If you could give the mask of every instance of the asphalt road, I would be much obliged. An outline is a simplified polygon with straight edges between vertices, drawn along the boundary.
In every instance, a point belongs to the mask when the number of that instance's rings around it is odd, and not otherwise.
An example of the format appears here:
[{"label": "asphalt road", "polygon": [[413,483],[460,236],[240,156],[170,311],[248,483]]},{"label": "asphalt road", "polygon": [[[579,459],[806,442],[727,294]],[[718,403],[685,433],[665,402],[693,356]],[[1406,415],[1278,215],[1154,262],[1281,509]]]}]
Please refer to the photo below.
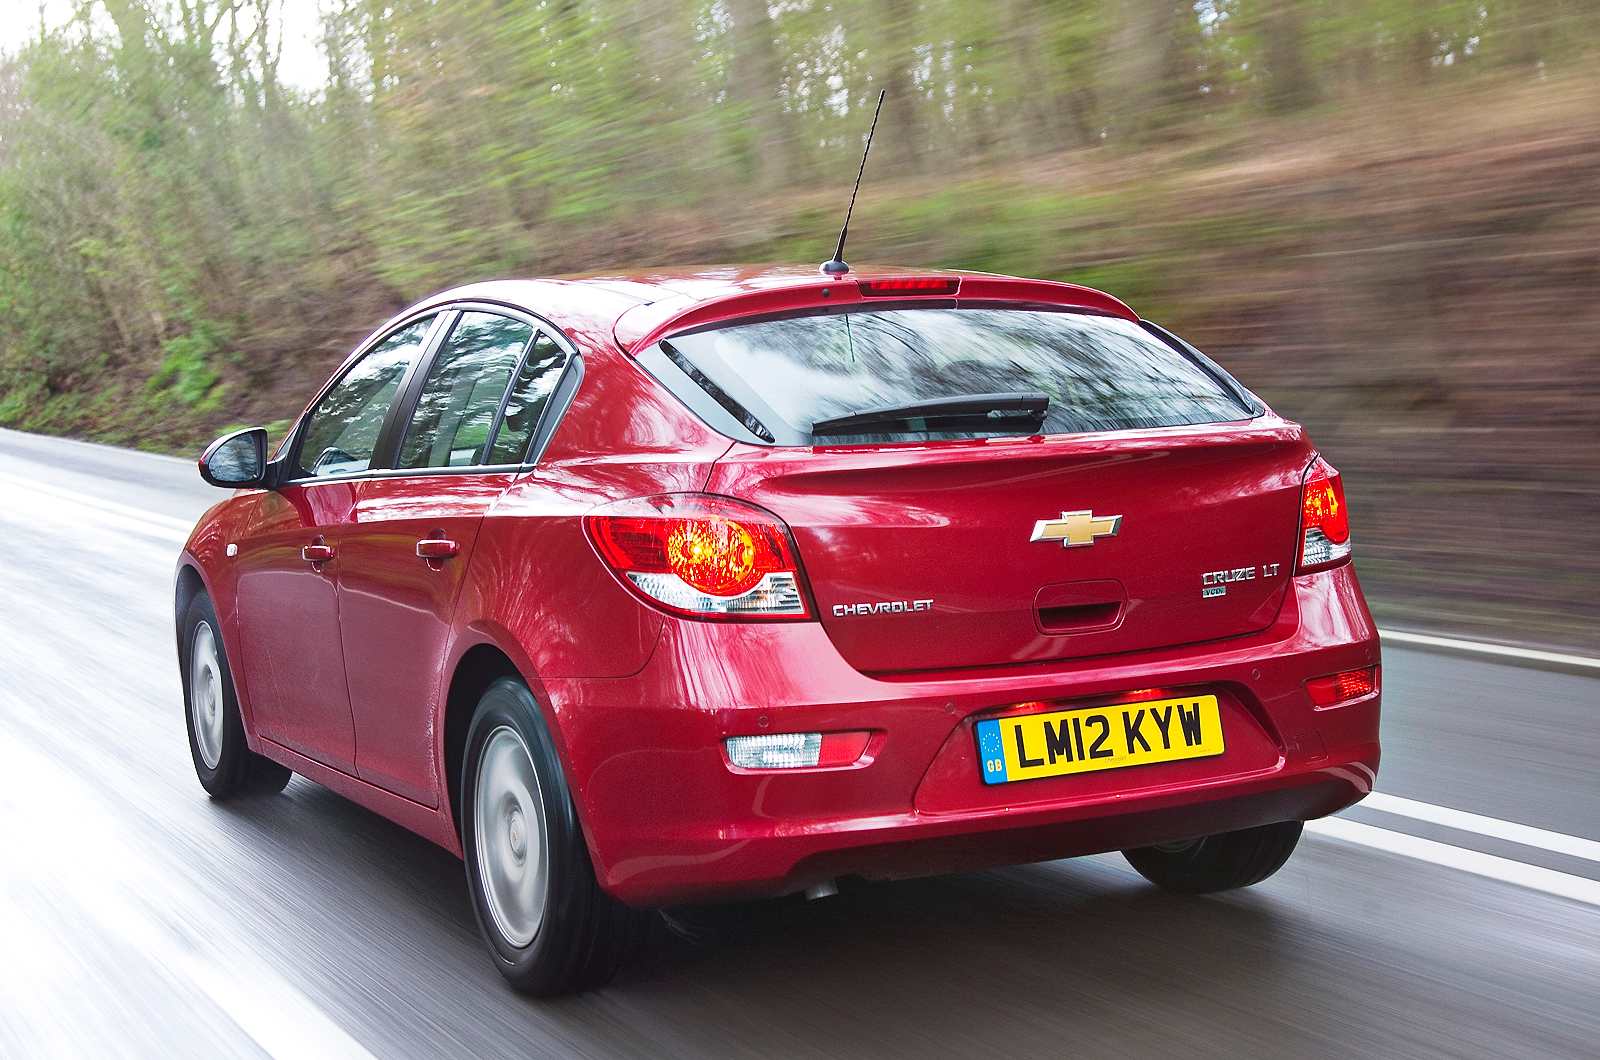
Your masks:
[{"label": "asphalt road", "polygon": [[456,858],[300,777],[278,798],[212,804],[194,780],[184,735],[171,616],[172,563],[188,525],[223,493],[201,484],[190,462],[0,431],[0,535],[6,556],[0,611],[0,1056],[9,1057],[866,1057],[1328,1057],[1596,1057],[1600,1052],[1600,677],[1386,646],[1386,754],[1378,791],[1401,799],[1358,807],[1305,839],[1287,867],[1263,886],[1222,896],[1183,899],[1151,888],[1115,855],[913,882],[848,886],[838,897],[685,910],[607,990],[554,1002],[531,1002],[507,991],[482,952]]}]

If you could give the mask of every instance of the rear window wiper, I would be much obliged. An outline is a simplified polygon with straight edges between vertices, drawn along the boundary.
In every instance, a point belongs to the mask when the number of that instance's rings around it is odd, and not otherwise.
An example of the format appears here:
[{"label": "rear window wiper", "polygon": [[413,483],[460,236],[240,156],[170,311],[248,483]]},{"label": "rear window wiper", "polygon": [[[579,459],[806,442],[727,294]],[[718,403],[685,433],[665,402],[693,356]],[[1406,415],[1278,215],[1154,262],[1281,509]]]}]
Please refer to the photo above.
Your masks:
[{"label": "rear window wiper", "polygon": [[1036,391],[981,394],[932,399],[909,403],[863,409],[848,415],[817,421],[810,429],[813,436],[882,433],[963,432],[994,432],[1035,431],[1042,427],[1049,402],[1048,394]]}]

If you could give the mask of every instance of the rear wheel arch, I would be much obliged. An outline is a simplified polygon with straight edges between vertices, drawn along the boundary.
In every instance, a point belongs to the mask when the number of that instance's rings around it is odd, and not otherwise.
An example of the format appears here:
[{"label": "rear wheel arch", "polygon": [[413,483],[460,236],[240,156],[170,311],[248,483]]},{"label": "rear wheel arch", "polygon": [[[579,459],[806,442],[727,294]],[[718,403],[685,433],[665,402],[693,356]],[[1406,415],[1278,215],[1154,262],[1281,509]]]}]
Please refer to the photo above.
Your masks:
[{"label": "rear wheel arch", "polygon": [[597,857],[588,809],[583,799],[554,707],[531,668],[521,667],[498,643],[484,641],[470,647],[456,663],[445,699],[444,714],[440,727],[443,737],[443,759],[451,824],[458,839],[462,836],[461,797],[465,753],[472,720],[482,696],[495,681],[503,677],[515,678],[527,686],[540,710],[573,799],[574,808],[592,858]]},{"label": "rear wheel arch", "polygon": [[522,677],[521,671],[507,654],[493,643],[481,643],[469,649],[456,664],[447,693],[442,727],[447,794],[453,827],[458,837],[461,833],[460,803],[463,762],[469,728],[479,701],[492,683],[502,677]]}]

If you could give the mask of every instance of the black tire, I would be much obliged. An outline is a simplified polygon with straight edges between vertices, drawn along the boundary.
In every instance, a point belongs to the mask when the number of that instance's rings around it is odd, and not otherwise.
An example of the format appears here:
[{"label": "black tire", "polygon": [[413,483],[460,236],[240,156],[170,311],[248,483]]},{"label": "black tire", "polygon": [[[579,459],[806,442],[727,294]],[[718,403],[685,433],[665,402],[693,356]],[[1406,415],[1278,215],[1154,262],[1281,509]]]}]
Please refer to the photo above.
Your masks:
[{"label": "black tire", "polygon": [[497,968],[514,989],[531,996],[546,997],[602,986],[610,981],[644,936],[645,916],[608,897],[599,886],[566,780],[541,712],[528,686],[513,677],[495,681],[481,698],[469,728],[461,771],[460,828],[469,888],[479,926]]},{"label": "black tire", "polygon": [[1187,894],[1205,894],[1250,886],[1265,880],[1279,870],[1293,853],[1303,829],[1303,822],[1291,821],[1209,836],[1182,842],[1123,851],[1128,862],[1149,881],[1169,891]]},{"label": "black tire", "polygon": [[180,619],[180,665],[189,745],[199,782],[215,800],[266,796],[281,793],[293,774],[289,769],[249,750],[217,616],[208,595],[202,591],[193,599]]}]

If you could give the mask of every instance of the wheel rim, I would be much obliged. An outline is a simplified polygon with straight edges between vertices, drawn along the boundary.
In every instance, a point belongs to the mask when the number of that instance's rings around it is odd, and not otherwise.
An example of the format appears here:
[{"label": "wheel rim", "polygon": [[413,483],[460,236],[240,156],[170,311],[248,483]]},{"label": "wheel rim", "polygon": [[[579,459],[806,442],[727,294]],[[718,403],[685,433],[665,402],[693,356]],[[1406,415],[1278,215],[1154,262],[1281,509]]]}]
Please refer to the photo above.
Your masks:
[{"label": "wheel rim", "polygon": [[527,746],[518,731],[503,725],[490,733],[480,754],[476,788],[475,813],[476,855],[484,892],[490,912],[501,935],[516,948],[530,945],[542,922],[546,901],[548,854],[544,808],[540,787]]},{"label": "wheel rim", "polygon": [[220,759],[224,730],[224,707],[220,659],[215,635],[209,623],[202,621],[196,627],[193,639],[190,672],[190,710],[196,746],[206,769],[215,769]]}]

